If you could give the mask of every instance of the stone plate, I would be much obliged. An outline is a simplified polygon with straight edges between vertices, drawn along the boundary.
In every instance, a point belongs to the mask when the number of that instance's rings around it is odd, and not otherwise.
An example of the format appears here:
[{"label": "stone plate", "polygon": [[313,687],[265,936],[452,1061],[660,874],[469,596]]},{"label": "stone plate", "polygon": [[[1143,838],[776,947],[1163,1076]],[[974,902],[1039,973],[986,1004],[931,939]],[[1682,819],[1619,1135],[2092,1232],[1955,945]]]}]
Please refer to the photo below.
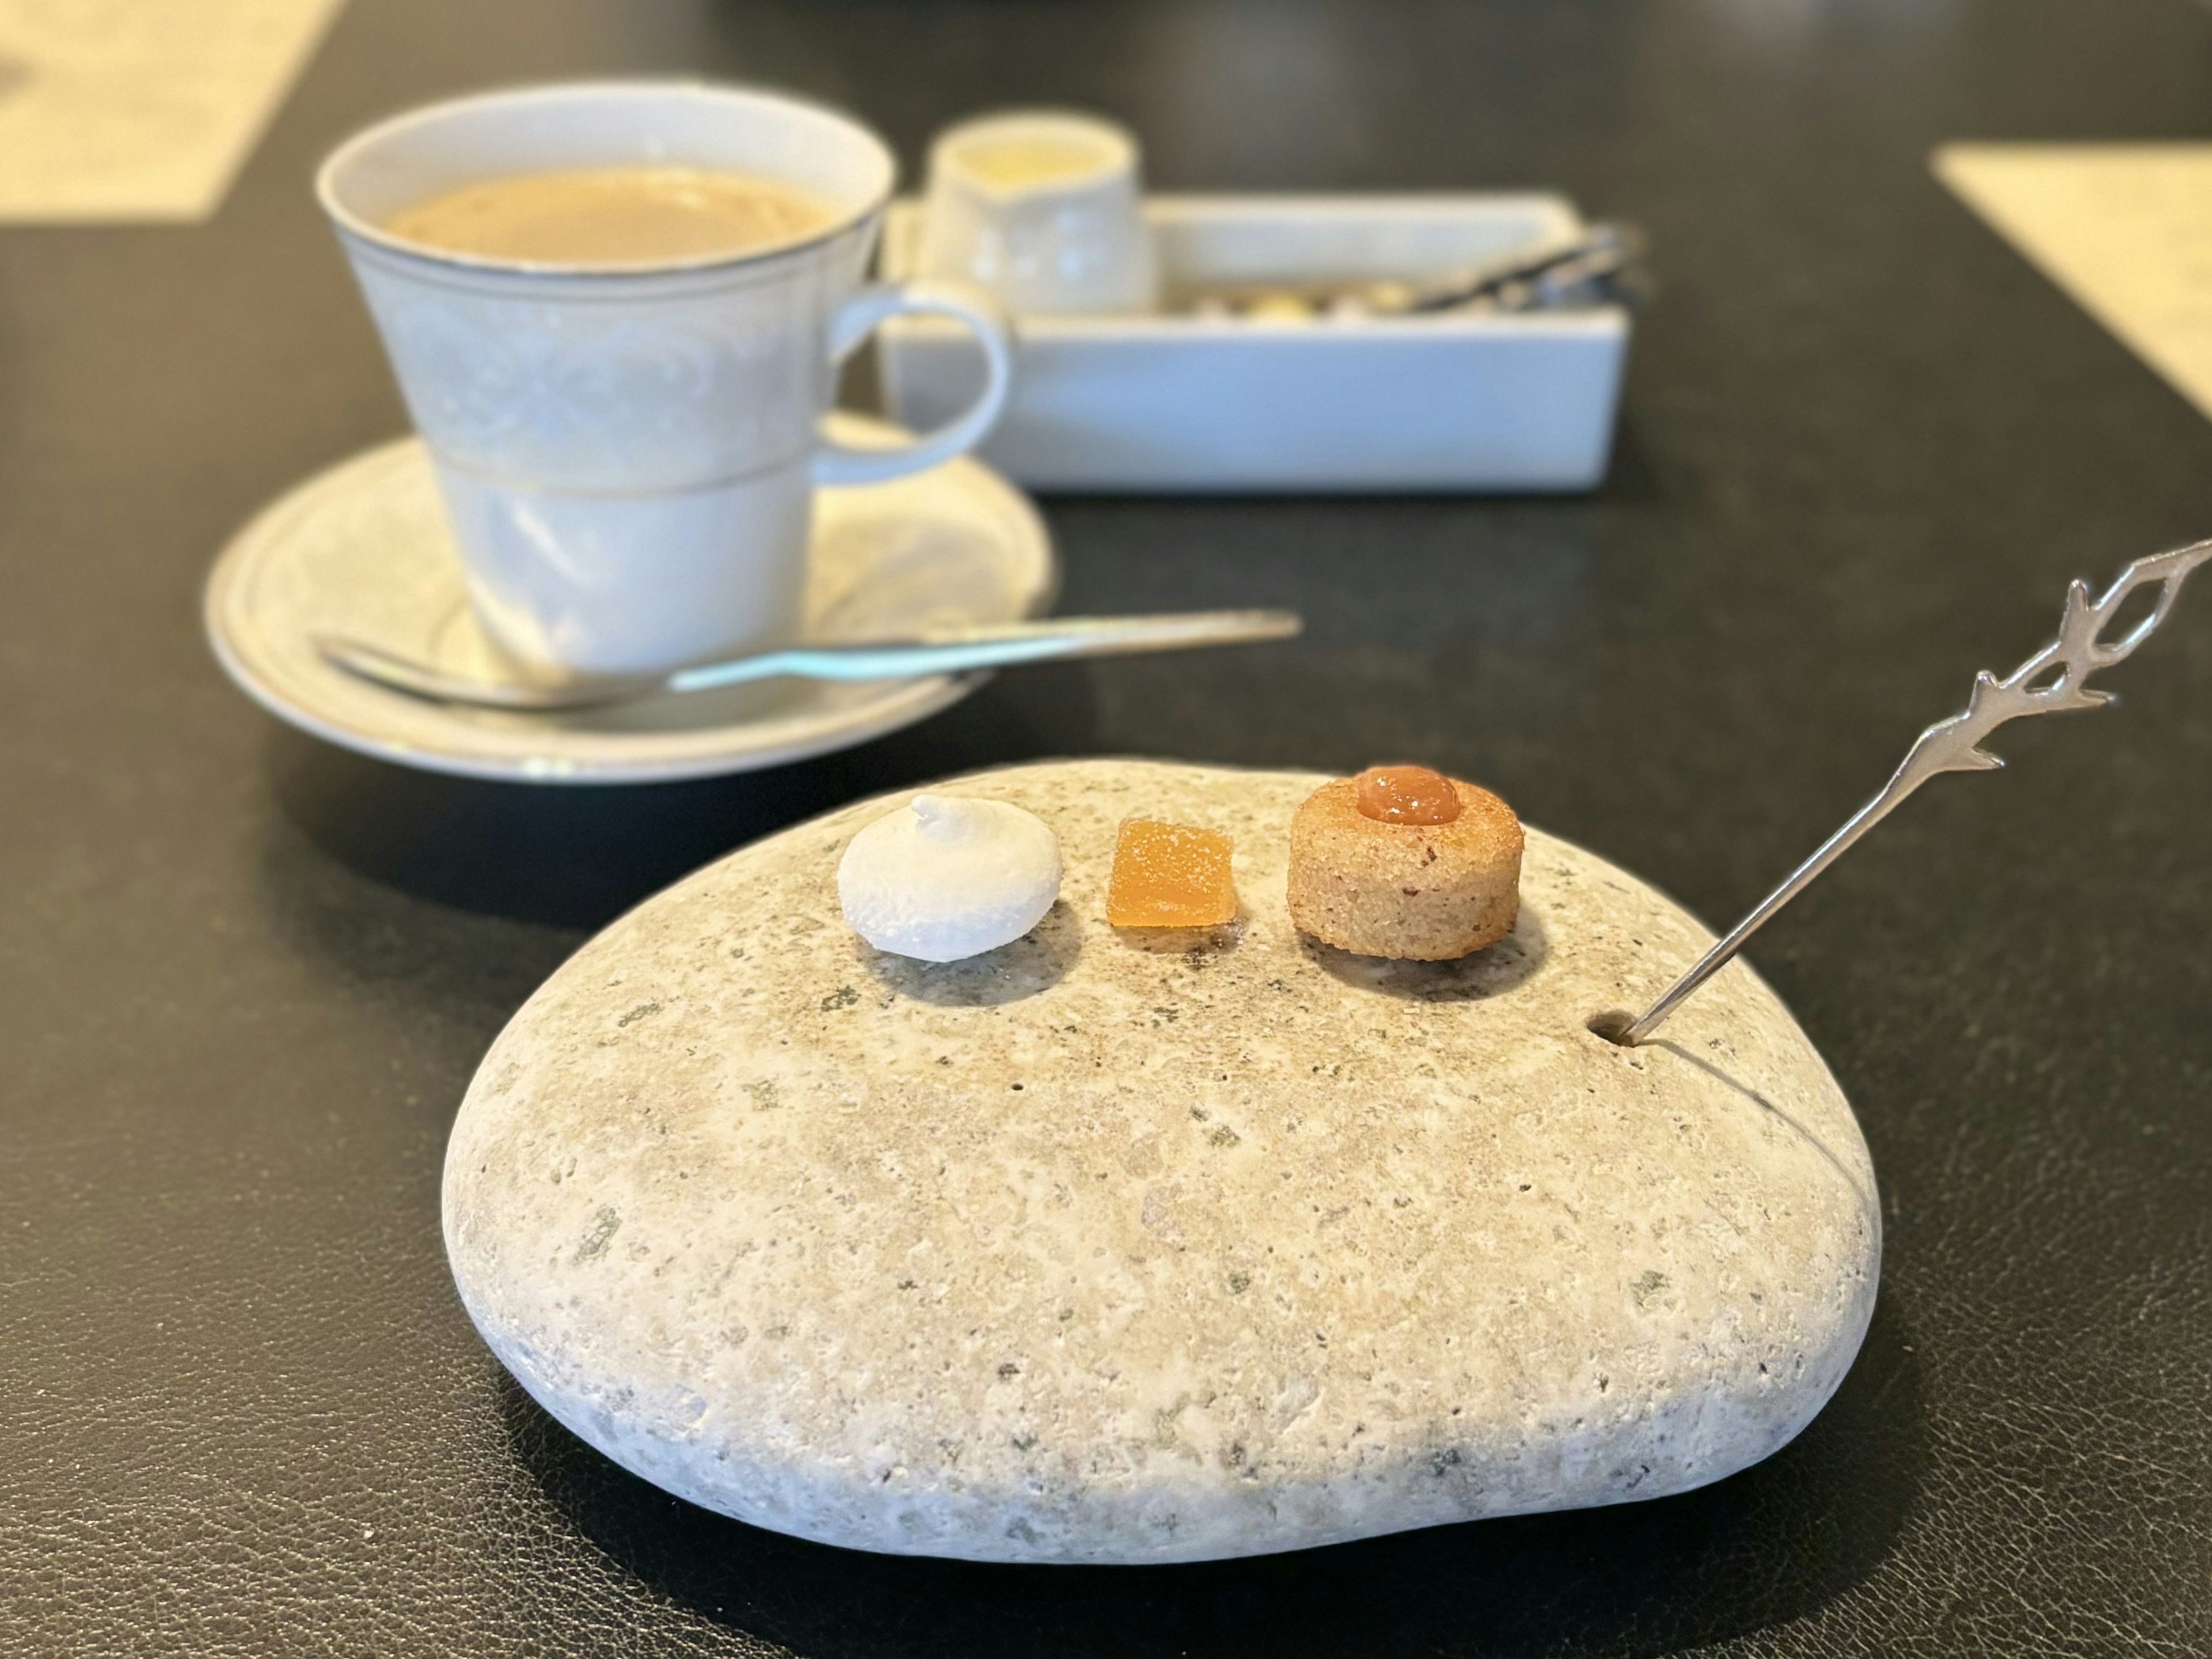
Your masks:
[{"label": "stone plate", "polygon": [[[833,874],[848,836],[907,795],[861,803],[738,852],[649,901],[578,952],[524,1006],[483,1060],[454,1126],[443,1187],[447,1246],[466,1307],[495,1352],[553,1416],[626,1468],[705,1507],[811,1540],[871,1550],[1021,1562],[1168,1563],[1285,1550],[1475,1517],[1650,1498],[1719,1480],[1796,1435],[1838,1387],[1867,1328],[1879,1269],[1879,1217],[1869,1157],[1838,1087],[1784,1007],[1746,966],[1728,967],[1648,1047],[1623,1051],[1586,1029],[1602,1009],[1641,1006],[1711,941],[1708,932],[1663,896],[1586,852],[1531,830],[1516,933],[1460,963],[1396,964],[1346,956],[1297,936],[1284,908],[1288,820],[1317,776],[1085,761],[990,772],[957,786],[1034,810],[1060,835],[1067,874],[1060,902],[1029,938],[969,963],[933,967],[873,952],[841,923]],[[1139,811],[1229,832],[1244,912],[1236,929],[1196,948],[1146,949],[1101,919],[1115,825]]]}]

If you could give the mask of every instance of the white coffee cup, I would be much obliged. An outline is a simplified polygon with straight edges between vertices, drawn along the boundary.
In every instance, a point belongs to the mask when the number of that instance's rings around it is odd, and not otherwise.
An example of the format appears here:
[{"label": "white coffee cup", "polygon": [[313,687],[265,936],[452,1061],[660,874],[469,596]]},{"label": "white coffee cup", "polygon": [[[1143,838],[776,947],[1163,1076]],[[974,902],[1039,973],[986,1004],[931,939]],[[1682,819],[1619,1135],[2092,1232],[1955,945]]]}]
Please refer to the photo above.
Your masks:
[{"label": "white coffee cup", "polygon": [[988,290],[1015,313],[1121,313],[1147,311],[1157,305],[1157,262],[1143,211],[1138,145],[1127,129],[1096,117],[1071,112],[1012,110],[963,122],[941,133],[932,145],[917,267],[925,277],[969,282]]},{"label": "white coffee cup", "polygon": [[[434,459],[479,623],[523,670],[549,675],[650,672],[787,641],[800,625],[814,487],[883,482],[938,465],[978,442],[1004,405],[1011,372],[1006,333],[988,295],[913,286],[862,286],[896,172],[891,152],[867,129],[838,112],[769,91],[692,84],[611,82],[554,86],[473,96],[401,115],[353,137],[327,160],[317,184],[383,337],[405,401]],[[382,228],[392,214],[439,193],[491,177],[571,167],[690,166],[763,176],[804,190],[835,210],[830,226],[805,240],[744,255],[616,268],[552,265],[451,253],[398,239]],[[939,430],[896,449],[848,449],[821,435],[839,362],[886,318],[911,312],[949,316],[972,330],[988,364],[985,390],[966,412]]]}]

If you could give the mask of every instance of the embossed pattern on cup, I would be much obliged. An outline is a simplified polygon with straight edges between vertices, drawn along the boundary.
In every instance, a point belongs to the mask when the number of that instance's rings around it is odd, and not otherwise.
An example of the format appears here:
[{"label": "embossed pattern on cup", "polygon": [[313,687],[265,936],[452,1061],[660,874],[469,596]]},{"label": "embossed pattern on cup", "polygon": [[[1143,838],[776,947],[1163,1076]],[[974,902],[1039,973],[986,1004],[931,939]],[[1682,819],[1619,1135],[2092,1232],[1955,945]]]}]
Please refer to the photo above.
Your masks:
[{"label": "embossed pattern on cup", "polygon": [[423,273],[416,264],[371,247],[356,252],[357,276],[383,335],[416,425],[444,460],[488,475],[590,491],[679,489],[730,481],[811,455],[835,372],[822,345],[836,302],[856,287],[876,230],[874,219],[840,236],[815,260],[624,281],[618,295],[558,278],[483,277],[465,271]]},{"label": "embossed pattern on cup", "polygon": [[[813,491],[817,482],[877,483],[938,464],[980,439],[1005,399],[1011,352],[994,319],[961,295],[862,286],[896,172],[890,152],[865,126],[803,100],[750,89],[617,82],[487,94],[397,118],[351,140],[326,162],[319,184],[441,479],[474,609],[487,634],[525,672],[549,675],[653,672],[782,642],[799,622]],[[489,258],[407,242],[384,228],[392,213],[461,184],[519,173],[647,163],[692,166],[775,178],[823,202],[833,218],[818,234],[747,253],[607,268]],[[905,448],[856,450],[824,440],[819,425],[833,398],[836,360],[883,317],[916,310],[954,317],[979,338],[989,368],[988,391],[963,416]]]}]

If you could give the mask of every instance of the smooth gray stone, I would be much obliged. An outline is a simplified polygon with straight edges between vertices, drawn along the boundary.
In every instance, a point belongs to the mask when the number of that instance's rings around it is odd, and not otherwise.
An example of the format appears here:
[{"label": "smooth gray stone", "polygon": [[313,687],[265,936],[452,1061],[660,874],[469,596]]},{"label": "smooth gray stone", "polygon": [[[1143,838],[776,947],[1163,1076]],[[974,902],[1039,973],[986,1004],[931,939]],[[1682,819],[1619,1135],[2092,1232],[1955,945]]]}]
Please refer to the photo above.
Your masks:
[{"label": "smooth gray stone", "polygon": [[[498,1356],[556,1418],[628,1468],[692,1501],[770,1528],[859,1548],[1006,1561],[1166,1563],[1282,1550],[1464,1519],[1653,1497],[1711,1482],[1773,1453],[1830,1398],[1863,1338],[1879,1273],[1879,1218],[1869,1158],[1844,1100],[1808,1038],[1748,968],[1727,968],[1646,1048],[1622,1051],[1585,1029],[1601,1010],[1641,1007],[1711,940],[1686,913],[1612,865],[1530,830],[1516,934],[1462,963],[1392,965],[1301,940],[1284,906],[1288,819],[1317,777],[1088,761],[1009,769],[956,786],[1035,811],[1059,834],[1067,875],[1060,902],[1030,937],[971,962],[935,967],[874,953],[841,922],[834,872],[848,836],[908,795],[860,804],[735,854],[652,900],[595,939],[532,997],[485,1058],[453,1128],[443,1189],[447,1248],[468,1310]],[[1196,949],[1146,950],[1103,922],[1115,828],[1131,813],[1206,824],[1231,833],[1244,915],[1233,935]]]}]

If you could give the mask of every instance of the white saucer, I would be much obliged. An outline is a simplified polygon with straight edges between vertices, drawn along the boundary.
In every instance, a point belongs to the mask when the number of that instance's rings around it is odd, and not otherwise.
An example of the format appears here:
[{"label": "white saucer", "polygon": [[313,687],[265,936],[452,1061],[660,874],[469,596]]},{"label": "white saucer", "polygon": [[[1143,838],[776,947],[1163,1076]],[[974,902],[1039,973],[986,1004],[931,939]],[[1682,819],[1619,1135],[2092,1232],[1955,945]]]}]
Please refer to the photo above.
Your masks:
[{"label": "white saucer", "polygon": [[[440,772],[508,781],[615,784],[675,780],[757,769],[849,747],[926,718],[965,696],[989,677],[983,672],[848,685],[791,680],[565,715],[521,715],[434,704],[368,684],[325,663],[309,642],[316,632],[341,633],[459,672],[495,676],[503,672],[470,611],[426,450],[412,437],[365,453],[312,478],[263,511],[224,550],[208,580],[204,618],[216,658],[239,686],[274,714],[324,739],[390,762]],[[985,465],[964,458],[898,483],[821,491],[812,537],[808,637],[824,640],[879,636],[921,625],[1014,621],[1042,613],[1056,592],[1057,566],[1046,529],[1026,498]],[[847,443],[890,442],[896,428],[840,412],[830,428]]]}]

